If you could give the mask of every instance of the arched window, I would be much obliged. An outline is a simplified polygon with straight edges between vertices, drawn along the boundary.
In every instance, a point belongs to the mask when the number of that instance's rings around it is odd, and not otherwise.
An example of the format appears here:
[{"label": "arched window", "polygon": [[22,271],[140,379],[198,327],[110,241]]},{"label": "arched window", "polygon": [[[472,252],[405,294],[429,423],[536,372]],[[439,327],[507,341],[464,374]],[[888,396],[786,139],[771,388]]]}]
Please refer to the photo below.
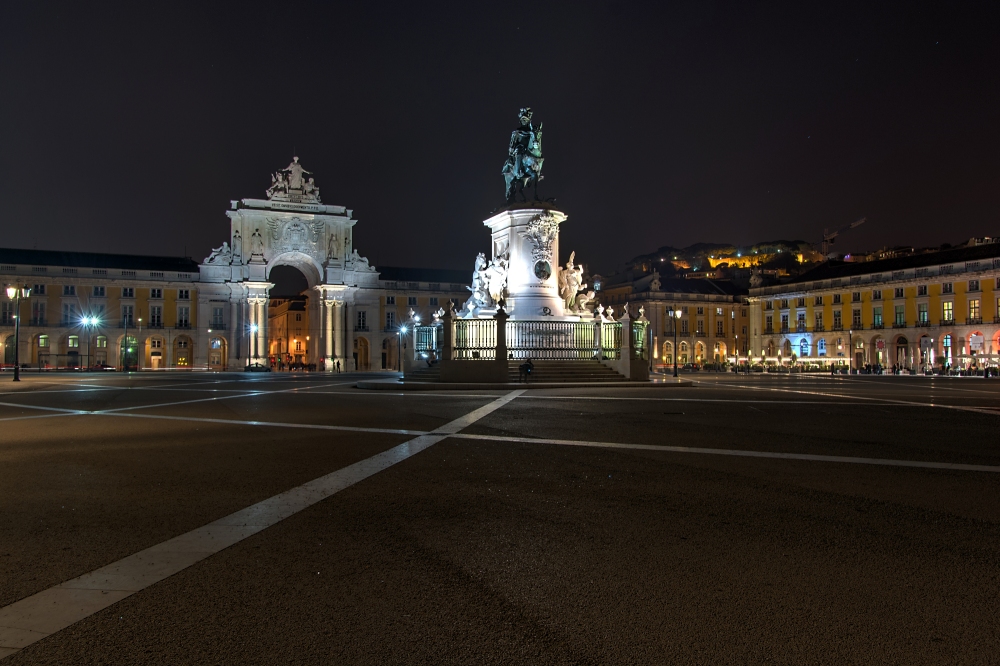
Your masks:
[{"label": "arched window", "polygon": [[821,356],[826,356],[826,343],[824,339],[820,339],[817,343],[817,355],[823,357]]},{"label": "arched window", "polygon": [[688,350],[688,343],[686,342],[681,342],[680,345],[680,351],[685,354]]},{"label": "arched window", "polygon": [[41,348],[49,348],[49,335],[40,335],[38,339],[38,346]]},{"label": "arched window", "polygon": [[942,338],[943,355],[950,363],[952,355],[952,338],[950,334],[946,335]]},{"label": "arched window", "polygon": [[211,338],[210,345],[211,349],[221,349],[222,345],[222,342],[220,338]]},{"label": "arched window", "polygon": [[799,357],[805,357],[809,356],[810,345],[808,339],[802,338],[799,344]]},{"label": "arched window", "polygon": [[99,349],[103,349],[107,348],[107,340],[106,336],[98,336],[95,340],[95,347]]},{"label": "arched window", "polygon": [[74,335],[75,336],[69,336],[67,342],[67,347],[70,349],[79,349],[79,337]]}]

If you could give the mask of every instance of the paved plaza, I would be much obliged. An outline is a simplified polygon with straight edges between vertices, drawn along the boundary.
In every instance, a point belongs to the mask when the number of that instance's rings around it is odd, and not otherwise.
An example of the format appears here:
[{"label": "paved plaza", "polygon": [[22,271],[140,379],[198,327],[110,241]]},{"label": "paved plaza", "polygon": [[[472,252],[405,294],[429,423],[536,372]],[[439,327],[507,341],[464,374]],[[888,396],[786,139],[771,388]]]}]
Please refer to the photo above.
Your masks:
[{"label": "paved plaza", "polygon": [[354,387],[360,376],[331,374],[30,375],[0,386],[0,656],[3,664],[316,664],[989,663],[1000,653],[997,592],[1000,588],[1000,381],[970,378],[688,375],[692,386],[483,391],[363,391]]}]

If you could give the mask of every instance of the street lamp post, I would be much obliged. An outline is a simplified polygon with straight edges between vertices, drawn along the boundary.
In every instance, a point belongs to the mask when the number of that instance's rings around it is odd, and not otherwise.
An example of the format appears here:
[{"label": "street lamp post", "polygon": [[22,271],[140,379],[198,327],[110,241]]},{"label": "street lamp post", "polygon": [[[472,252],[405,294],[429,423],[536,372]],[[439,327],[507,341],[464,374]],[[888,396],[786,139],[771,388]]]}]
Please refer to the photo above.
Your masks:
[{"label": "street lamp post", "polygon": [[13,381],[20,382],[19,341],[20,315],[20,297],[29,298],[31,288],[19,285],[9,285],[6,291],[9,298],[15,302],[15,308],[14,312],[15,322],[15,364]]},{"label": "street lamp post", "polygon": [[96,318],[89,316],[84,316],[81,321],[82,325],[88,333],[88,339],[87,348],[88,352],[87,365],[87,371],[91,370],[93,365],[92,348],[92,327],[97,322]]},{"label": "street lamp post", "polygon": [[851,375],[853,372],[853,360],[854,354],[853,333],[853,329],[849,329],[849,370],[848,375]]},{"label": "street lamp post", "polygon": [[[250,332],[253,342],[253,357],[255,360],[259,359],[258,339],[256,334],[258,330],[258,325],[254,323],[250,325]],[[248,366],[249,364],[249,357],[248,359]]]},{"label": "street lamp post", "polygon": [[398,331],[397,358],[398,364],[398,371],[402,373],[402,335],[408,331],[405,325],[401,325]]},{"label": "street lamp post", "polygon": [[673,377],[678,378],[678,367],[677,362],[678,352],[677,321],[681,316],[681,310],[673,306],[672,306],[668,307],[667,314],[672,321],[674,343],[673,348]]}]

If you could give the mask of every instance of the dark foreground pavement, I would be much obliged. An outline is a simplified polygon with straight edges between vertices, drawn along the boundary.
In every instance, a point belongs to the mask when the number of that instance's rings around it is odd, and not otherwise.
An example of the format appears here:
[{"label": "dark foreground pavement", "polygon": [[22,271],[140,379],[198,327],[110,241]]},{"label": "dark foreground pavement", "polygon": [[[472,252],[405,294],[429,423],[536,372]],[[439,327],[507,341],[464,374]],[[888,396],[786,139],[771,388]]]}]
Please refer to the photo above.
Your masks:
[{"label": "dark foreground pavement", "polygon": [[1000,382],[960,379],[695,376],[690,388],[551,390],[525,393],[460,426],[447,426],[511,393],[482,391],[408,394],[357,391],[343,375],[193,375],[29,379],[17,387],[0,385],[0,603],[3,607],[290,489],[439,431],[432,446],[6,657],[3,664],[326,663],[596,664],[619,663],[992,663],[1000,652],[1000,450]]}]

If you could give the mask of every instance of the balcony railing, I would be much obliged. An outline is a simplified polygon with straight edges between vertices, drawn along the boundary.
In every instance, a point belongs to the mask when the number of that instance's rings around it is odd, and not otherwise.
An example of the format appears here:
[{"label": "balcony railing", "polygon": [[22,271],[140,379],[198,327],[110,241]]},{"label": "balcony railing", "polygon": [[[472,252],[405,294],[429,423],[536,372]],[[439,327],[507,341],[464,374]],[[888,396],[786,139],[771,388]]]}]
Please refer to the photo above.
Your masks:
[{"label": "balcony railing", "polygon": [[29,323],[29,325],[34,326],[38,326],[42,327],[47,326],[46,318],[32,318]]},{"label": "balcony railing", "polygon": [[353,330],[356,332],[370,332],[370,328],[367,326],[358,326],[356,325]]},{"label": "balcony railing", "polygon": [[813,329],[814,332],[825,332],[825,326],[821,325],[815,325]]},{"label": "balcony railing", "polygon": [[800,323],[802,324],[797,324],[796,328],[796,332],[802,333],[806,332],[806,327],[804,323]]},{"label": "balcony railing", "polygon": [[226,330],[226,326],[224,322],[214,322],[208,327],[214,331],[222,331]]},{"label": "balcony railing", "polygon": [[951,319],[941,319],[940,321],[940,325],[943,326],[950,326],[954,325],[955,321],[953,318]]},{"label": "balcony railing", "polygon": [[894,329],[906,328],[907,326],[906,322],[904,321],[896,321],[892,324]]},{"label": "balcony railing", "polygon": [[881,330],[885,327],[883,322],[877,322],[872,325],[872,329],[875,330]]},{"label": "balcony railing", "polygon": [[918,320],[915,324],[916,327],[929,327],[930,325],[930,321],[928,320]]},{"label": "balcony railing", "polygon": [[[136,321],[133,319],[124,319],[119,322],[118,328],[136,328]],[[66,324],[62,324],[65,326]]]},{"label": "balcony railing", "polygon": [[691,333],[688,331],[680,331],[679,333],[678,331],[678,336],[684,338],[691,337]]},{"label": "balcony railing", "polygon": [[152,321],[147,323],[146,327],[149,329],[162,329],[163,325],[162,321]]},{"label": "balcony railing", "polygon": [[187,330],[192,328],[190,322],[179,322],[175,327],[176,329],[183,330]]},{"label": "balcony railing", "polygon": [[1000,315],[996,315],[998,316],[994,316],[993,321],[994,324],[1000,324]]},{"label": "balcony railing", "polygon": [[831,328],[832,331],[843,331],[844,329],[842,324],[834,324]]},{"label": "balcony railing", "polygon": [[864,329],[863,324],[859,321],[855,321],[857,322],[852,322],[852,327],[851,325],[852,330],[859,331]]},{"label": "balcony railing", "polygon": [[767,334],[773,334],[774,332],[774,330],[772,326],[769,326],[765,328],[764,333]]},{"label": "balcony railing", "polygon": [[966,325],[981,325],[983,321],[981,317],[970,317],[966,319]]},{"label": "balcony railing", "polygon": [[789,333],[790,331],[789,327],[787,326],[782,326],[780,330],[781,333]]},{"label": "balcony railing", "polygon": [[718,331],[718,329],[715,333],[715,337],[725,337],[725,333],[722,331]]},{"label": "balcony railing", "polygon": [[703,331],[696,331],[695,334],[696,337],[706,337],[706,333]]}]

